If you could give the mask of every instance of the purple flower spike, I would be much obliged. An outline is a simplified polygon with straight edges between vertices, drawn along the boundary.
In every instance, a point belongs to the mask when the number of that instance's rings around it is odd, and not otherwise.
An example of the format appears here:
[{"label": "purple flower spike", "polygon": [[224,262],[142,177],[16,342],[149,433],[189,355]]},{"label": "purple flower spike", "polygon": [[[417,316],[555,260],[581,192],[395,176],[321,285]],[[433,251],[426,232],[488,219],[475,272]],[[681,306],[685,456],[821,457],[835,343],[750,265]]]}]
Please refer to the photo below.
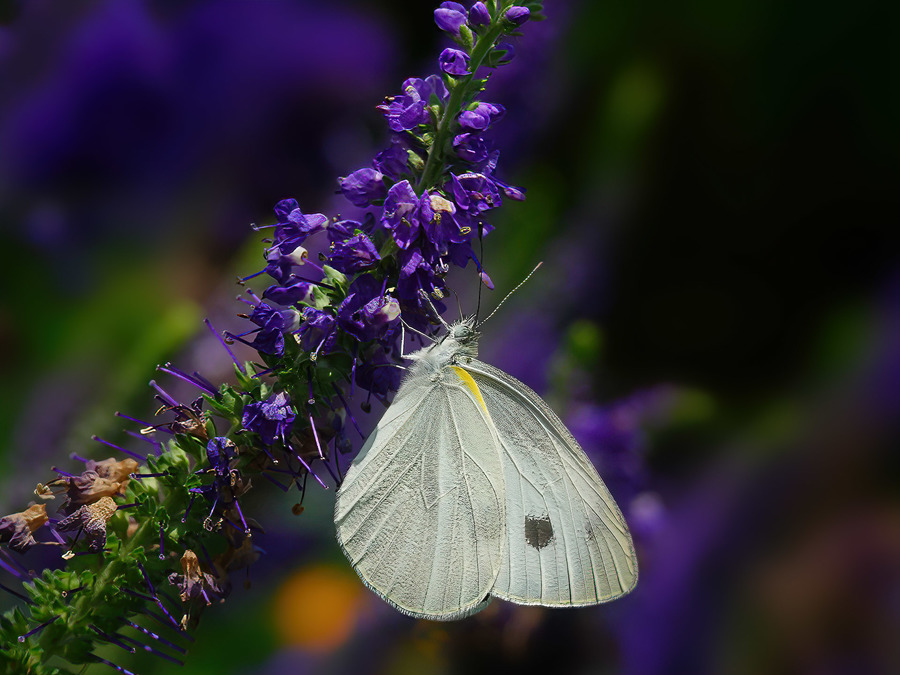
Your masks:
[{"label": "purple flower spike", "polygon": [[517,6],[511,6],[505,14],[505,19],[511,23],[517,26],[524,24],[530,18],[530,11],[527,7]]},{"label": "purple flower spike", "polygon": [[418,234],[420,225],[417,215],[418,197],[409,182],[405,180],[392,186],[389,190],[384,203],[384,211],[382,219],[382,224],[392,231],[394,239],[400,248],[406,249],[414,241]]},{"label": "purple flower spike", "polygon": [[434,10],[434,17],[437,25],[441,30],[458,36],[461,27],[466,21],[466,12],[465,7],[458,3],[454,2],[443,2],[438,9]]},{"label": "purple flower spike", "polygon": [[384,198],[387,190],[383,180],[383,176],[379,171],[369,168],[364,168],[356,171],[343,178],[339,178],[340,190],[345,197],[354,205],[360,207],[367,207],[375,200]]},{"label": "purple flower spike", "polygon": [[489,25],[491,20],[490,15],[484,3],[479,1],[474,4],[468,13],[468,23],[472,26],[484,26]]},{"label": "purple flower spike", "polygon": [[442,71],[450,75],[457,76],[461,76],[469,74],[469,56],[463,51],[451,48],[445,48],[439,57],[439,64]]}]

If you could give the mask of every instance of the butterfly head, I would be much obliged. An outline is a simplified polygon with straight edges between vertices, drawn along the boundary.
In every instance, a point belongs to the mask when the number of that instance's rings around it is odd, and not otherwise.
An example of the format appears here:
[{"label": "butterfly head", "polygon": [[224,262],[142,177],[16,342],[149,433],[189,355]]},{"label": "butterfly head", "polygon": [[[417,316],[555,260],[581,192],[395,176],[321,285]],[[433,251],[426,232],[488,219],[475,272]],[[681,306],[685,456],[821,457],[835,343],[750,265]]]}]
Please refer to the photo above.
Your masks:
[{"label": "butterfly head", "polygon": [[465,317],[451,324],[448,329],[445,340],[454,342],[454,351],[464,356],[474,358],[477,356],[479,333],[475,328],[475,317]]}]

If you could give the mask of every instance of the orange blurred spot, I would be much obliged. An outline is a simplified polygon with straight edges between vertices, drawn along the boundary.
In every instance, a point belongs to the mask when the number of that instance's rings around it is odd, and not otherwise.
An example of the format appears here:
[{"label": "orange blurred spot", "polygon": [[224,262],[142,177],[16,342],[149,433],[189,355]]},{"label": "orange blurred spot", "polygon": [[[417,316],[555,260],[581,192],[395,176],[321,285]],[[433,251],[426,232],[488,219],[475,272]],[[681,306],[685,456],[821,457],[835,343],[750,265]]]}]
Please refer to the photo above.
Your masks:
[{"label": "orange blurred spot", "polygon": [[343,643],[351,633],[363,601],[364,587],[357,577],[326,565],[318,565],[300,570],[287,579],[276,593],[274,610],[275,626],[281,643],[304,648],[311,651],[323,653],[330,651]]}]

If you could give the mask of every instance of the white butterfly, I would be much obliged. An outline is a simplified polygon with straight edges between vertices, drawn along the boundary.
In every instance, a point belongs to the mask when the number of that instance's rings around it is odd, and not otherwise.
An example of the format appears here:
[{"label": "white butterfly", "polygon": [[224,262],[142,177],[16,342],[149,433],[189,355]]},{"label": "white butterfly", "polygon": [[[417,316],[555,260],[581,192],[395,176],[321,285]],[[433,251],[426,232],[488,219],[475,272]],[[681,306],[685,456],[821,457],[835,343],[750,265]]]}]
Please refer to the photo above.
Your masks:
[{"label": "white butterfly", "polygon": [[336,496],[335,521],[339,544],[365,584],[398,610],[413,617],[441,620],[459,619],[481,610],[493,596],[524,605],[583,606],[607,602],[630,592],[637,582],[637,562],[630,534],[618,507],[583,450],[558,417],[534,391],[507,374],[476,359],[478,335],[472,318],[455,322],[438,342],[408,356],[413,362],[390,407],[353,462]]}]

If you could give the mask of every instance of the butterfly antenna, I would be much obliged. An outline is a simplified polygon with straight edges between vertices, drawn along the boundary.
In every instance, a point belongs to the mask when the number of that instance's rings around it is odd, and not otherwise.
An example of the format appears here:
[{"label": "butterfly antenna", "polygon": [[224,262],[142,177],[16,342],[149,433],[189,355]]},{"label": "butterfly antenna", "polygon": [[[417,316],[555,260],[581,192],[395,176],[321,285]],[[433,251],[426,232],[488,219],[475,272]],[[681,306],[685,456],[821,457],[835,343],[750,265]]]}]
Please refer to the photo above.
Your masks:
[{"label": "butterfly antenna", "polygon": [[509,298],[522,286],[528,281],[541,266],[544,263],[539,262],[535,267],[517,286],[512,289],[486,318],[476,325],[476,329],[481,326],[490,319]]},{"label": "butterfly antenna", "polygon": [[[476,260],[479,272],[478,292],[475,317],[476,317],[476,323],[480,310],[480,306],[482,294],[482,284],[483,286],[482,278],[483,266],[480,260]],[[481,260],[484,260],[483,233],[483,224],[480,220],[478,224],[479,254]]]},{"label": "butterfly antenna", "polygon": [[458,318],[461,319],[463,318],[463,314],[462,311],[460,298],[456,291],[452,289],[450,289],[450,290],[456,298],[458,310]]},{"label": "butterfly antenna", "polygon": [[409,324],[401,317],[400,320],[405,329],[409,330],[427,339],[433,343],[437,341],[431,336],[413,327]]},{"label": "butterfly antenna", "polygon": [[427,292],[424,291],[424,289],[420,289],[420,294],[422,298],[426,301],[436,317],[445,329],[449,330],[450,326],[437,310]]}]

